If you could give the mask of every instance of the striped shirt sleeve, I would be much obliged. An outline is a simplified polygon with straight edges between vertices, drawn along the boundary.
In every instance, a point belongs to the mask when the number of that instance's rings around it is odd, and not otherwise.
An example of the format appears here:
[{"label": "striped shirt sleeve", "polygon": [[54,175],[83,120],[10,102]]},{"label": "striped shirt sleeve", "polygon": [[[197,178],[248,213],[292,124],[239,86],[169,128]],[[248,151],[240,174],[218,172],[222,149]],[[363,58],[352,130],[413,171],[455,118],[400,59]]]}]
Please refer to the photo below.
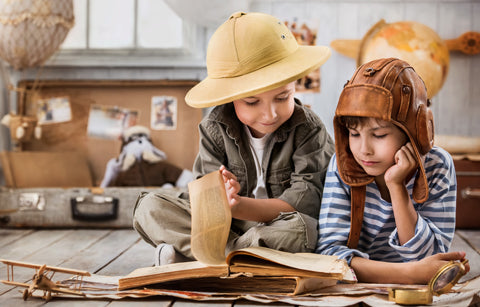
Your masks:
[{"label": "striped shirt sleeve", "polygon": [[[455,229],[456,197],[456,176],[452,158],[448,153],[439,147],[434,147],[425,158],[425,168],[429,184],[429,198],[425,203],[421,204],[414,203],[418,218],[414,237],[403,245],[399,245],[398,237],[396,228],[390,237],[389,244],[404,258],[410,260],[417,260],[433,254],[448,252],[452,241]],[[413,188],[413,182],[408,188],[410,192]]]}]

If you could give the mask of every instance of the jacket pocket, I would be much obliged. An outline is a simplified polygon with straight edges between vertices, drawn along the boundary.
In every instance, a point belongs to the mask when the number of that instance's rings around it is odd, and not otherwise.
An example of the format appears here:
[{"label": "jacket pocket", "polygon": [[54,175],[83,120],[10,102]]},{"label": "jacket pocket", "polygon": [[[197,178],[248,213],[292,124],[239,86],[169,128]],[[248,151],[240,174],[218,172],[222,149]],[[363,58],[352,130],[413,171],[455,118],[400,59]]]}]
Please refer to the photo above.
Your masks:
[{"label": "jacket pocket", "polygon": [[285,190],[291,186],[291,172],[292,172],[290,167],[287,168],[272,170],[269,177],[267,179],[267,183],[271,191],[273,199],[274,198],[276,198],[280,196]]}]

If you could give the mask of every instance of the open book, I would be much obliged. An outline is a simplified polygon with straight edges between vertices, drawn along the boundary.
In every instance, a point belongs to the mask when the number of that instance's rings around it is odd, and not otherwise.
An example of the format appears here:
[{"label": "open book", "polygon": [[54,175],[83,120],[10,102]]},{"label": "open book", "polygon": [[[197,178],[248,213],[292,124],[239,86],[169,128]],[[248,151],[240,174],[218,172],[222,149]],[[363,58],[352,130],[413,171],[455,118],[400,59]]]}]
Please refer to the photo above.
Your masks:
[{"label": "open book", "polygon": [[356,282],[355,277],[346,262],[334,256],[322,255],[311,253],[289,253],[263,247],[250,247],[234,251],[225,256],[225,250],[231,223],[231,213],[227,198],[223,178],[218,170],[188,184],[190,196],[192,215],[192,225],[191,246],[192,252],[197,261],[177,263],[162,266],[139,268],[128,275],[119,279],[119,290],[127,289],[141,286],[158,287],[167,289],[204,291],[230,293],[262,293],[295,294],[305,293],[336,284],[337,281]]}]

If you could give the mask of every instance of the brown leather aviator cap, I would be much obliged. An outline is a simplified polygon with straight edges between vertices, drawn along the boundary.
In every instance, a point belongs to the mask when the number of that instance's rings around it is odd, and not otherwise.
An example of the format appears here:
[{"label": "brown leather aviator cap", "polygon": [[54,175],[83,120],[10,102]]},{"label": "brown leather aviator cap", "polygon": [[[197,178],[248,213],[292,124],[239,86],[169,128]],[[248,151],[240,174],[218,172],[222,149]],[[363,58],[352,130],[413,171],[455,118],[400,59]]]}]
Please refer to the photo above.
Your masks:
[{"label": "brown leather aviator cap", "polygon": [[392,122],[403,130],[406,134],[413,146],[419,166],[414,185],[413,198],[418,203],[424,203],[428,198],[428,184],[422,158],[433,146],[434,128],[432,113],[428,106],[427,92],[424,83],[411,66],[404,61],[393,58],[379,59],[366,63],[359,67],[345,86],[340,96],[334,119],[335,142],[338,168],[342,180],[349,185],[354,186],[366,185],[374,180],[373,176],[368,175],[355,160],[349,149],[348,129],[340,123],[340,117],[347,116],[371,117]]}]

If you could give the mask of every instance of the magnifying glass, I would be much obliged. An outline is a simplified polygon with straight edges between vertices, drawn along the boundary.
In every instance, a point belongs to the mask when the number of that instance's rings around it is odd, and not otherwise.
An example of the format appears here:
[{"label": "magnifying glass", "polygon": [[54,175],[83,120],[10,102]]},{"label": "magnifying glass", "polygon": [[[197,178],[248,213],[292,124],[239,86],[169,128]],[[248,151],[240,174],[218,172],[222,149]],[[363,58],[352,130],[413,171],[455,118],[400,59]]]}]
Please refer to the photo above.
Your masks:
[{"label": "magnifying glass", "polygon": [[405,305],[422,305],[431,304],[433,300],[433,295],[437,296],[448,292],[458,281],[466,273],[465,266],[468,260],[464,260],[463,262],[451,261],[440,268],[430,281],[428,287],[419,289],[405,288],[389,288],[389,301],[395,301],[395,303]]}]

